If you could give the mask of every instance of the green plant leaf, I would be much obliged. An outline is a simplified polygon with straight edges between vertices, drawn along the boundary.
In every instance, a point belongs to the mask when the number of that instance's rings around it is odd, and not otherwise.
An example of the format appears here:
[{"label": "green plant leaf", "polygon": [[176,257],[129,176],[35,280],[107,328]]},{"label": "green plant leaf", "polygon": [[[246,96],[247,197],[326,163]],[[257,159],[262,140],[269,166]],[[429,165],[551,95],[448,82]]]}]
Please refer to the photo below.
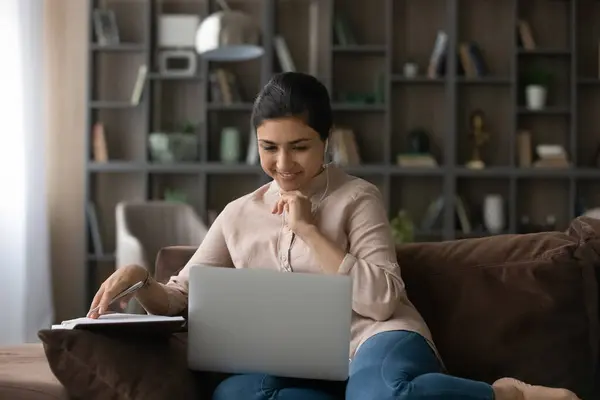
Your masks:
[{"label": "green plant leaf", "polygon": [[398,244],[403,243],[409,243],[414,241],[414,224],[408,213],[404,210],[400,210],[397,215],[390,221],[390,225],[392,230],[392,234],[396,243]]},{"label": "green plant leaf", "polygon": [[553,78],[553,74],[549,71],[541,66],[537,66],[529,69],[523,74],[522,78],[525,85],[537,85],[546,86],[550,85]]}]

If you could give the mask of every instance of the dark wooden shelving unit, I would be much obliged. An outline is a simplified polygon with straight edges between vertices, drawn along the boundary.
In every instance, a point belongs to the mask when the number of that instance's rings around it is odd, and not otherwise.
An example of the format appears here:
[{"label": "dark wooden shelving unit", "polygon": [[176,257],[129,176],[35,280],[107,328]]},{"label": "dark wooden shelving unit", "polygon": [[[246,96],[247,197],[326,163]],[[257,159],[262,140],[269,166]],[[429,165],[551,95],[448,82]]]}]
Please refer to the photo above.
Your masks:
[{"label": "dark wooden shelving unit", "polygon": [[[269,181],[259,165],[218,163],[218,137],[221,127],[232,126],[248,131],[253,97],[277,69],[273,40],[277,33],[285,37],[298,70],[309,71],[309,6],[315,1],[319,4],[318,24],[319,40],[317,75],[332,93],[335,122],[354,128],[364,164],[345,168],[350,173],[375,183],[383,192],[390,219],[401,209],[407,209],[417,225],[417,240],[446,240],[489,235],[479,227],[467,235],[459,230],[454,210],[454,194],[468,197],[477,211],[486,193],[499,193],[505,198],[506,233],[519,233],[519,220],[525,215],[538,224],[548,215],[554,215],[560,230],[577,214],[581,202],[588,206],[600,204],[600,170],[592,163],[600,138],[596,131],[600,98],[600,75],[598,61],[600,28],[600,2],[592,0],[514,0],[487,2],[476,0],[376,0],[366,3],[362,0],[227,0],[230,7],[253,14],[261,28],[265,55],[254,61],[222,65],[239,75],[246,97],[243,102],[229,105],[212,102],[209,96],[209,71],[219,65],[199,60],[197,77],[165,77],[156,72],[156,20],[161,13],[194,13],[203,17],[218,9],[214,0],[89,0],[90,22],[94,7],[113,8],[123,26],[122,45],[99,47],[89,26],[88,130],[86,134],[87,174],[86,197],[97,205],[106,254],[94,255],[88,242],[88,294],[94,293],[102,271],[114,269],[114,206],[121,200],[162,198],[156,187],[173,186],[188,192],[199,215],[206,222],[210,210],[219,211],[229,201]],[[154,164],[149,156],[148,134],[185,120],[196,121],[199,156],[193,163]],[[532,129],[534,141],[563,144],[573,167],[557,169],[518,168],[515,134],[522,128]],[[551,87],[549,106],[538,113],[525,109],[522,102],[521,72],[538,62],[555,72],[556,87]],[[407,133],[416,127],[428,130],[440,168],[401,168],[395,163],[397,153],[406,150]],[[469,146],[467,116],[475,107],[484,110],[492,140],[484,147],[485,170],[466,169]],[[473,40],[480,44],[491,73],[471,79],[459,74],[458,44]],[[438,29],[447,32],[449,48],[444,75],[433,79],[424,76]],[[96,164],[91,157],[90,133],[96,120],[105,122],[111,161]],[[383,103],[357,104],[340,101],[339,92],[373,90],[377,76],[382,76]],[[143,62],[149,66],[149,76],[139,105],[133,106],[127,101],[137,68]],[[356,37],[356,44],[340,45],[334,39],[334,17],[338,12],[346,16]],[[440,225],[427,229],[419,229],[429,204],[440,195],[446,200]],[[525,17],[531,25],[538,47],[533,51],[518,47],[517,21]],[[402,76],[402,66],[408,59],[419,63],[421,75],[414,79]]]},{"label": "dark wooden shelving unit", "polygon": [[[445,197],[444,217],[439,229],[417,232],[425,240],[449,240],[457,238],[484,236],[490,234],[480,227],[467,234],[460,231],[452,202],[455,194],[470,196],[476,204],[475,213],[479,213],[482,195],[499,192],[505,199],[506,228],[502,233],[518,233],[520,218],[526,215],[539,224],[546,214],[556,217],[556,230],[565,228],[569,220],[578,215],[579,192],[600,177],[600,170],[577,155],[583,151],[588,153],[600,143],[600,137],[587,136],[589,144],[584,151],[581,145],[581,113],[594,113],[579,100],[581,91],[588,90],[596,103],[600,100],[600,92],[594,92],[598,83],[598,44],[600,40],[600,25],[596,21],[600,14],[600,4],[592,0],[479,2],[475,0],[436,0],[426,2],[383,0],[369,4],[381,13],[380,18],[374,18],[351,0],[336,0],[334,9],[347,17],[360,42],[373,40],[374,28],[384,32],[385,50],[376,45],[389,85],[380,117],[372,117],[377,131],[369,140],[381,140],[384,148],[392,150],[382,158],[384,166],[379,176],[368,179],[381,186],[388,197],[390,219],[401,207],[413,214],[417,227],[426,210],[421,203],[434,200],[440,194]],[[534,143],[563,144],[572,164],[570,168],[520,168],[517,162],[516,133],[525,128],[532,128]],[[395,156],[405,144],[407,130],[425,126],[438,148],[439,169],[403,168],[394,165]],[[549,105],[541,111],[528,110],[522,103],[523,90],[520,76],[526,66],[541,63],[556,74],[559,96],[551,87]],[[482,108],[489,120],[493,140],[484,148],[486,168],[481,170],[467,169],[465,165],[469,142],[465,137],[467,113],[477,108]],[[488,75],[471,78],[459,73],[458,43],[475,40],[482,49],[490,70]],[[448,33],[449,48],[443,76],[434,78],[424,76],[438,29]],[[524,18],[530,23],[538,46],[533,50],[521,49],[518,43],[517,21]],[[417,61],[422,75],[412,78],[403,77],[400,69],[405,60]],[[351,59],[334,51],[340,46],[333,43],[333,57],[345,57],[348,70],[361,68],[365,54],[356,55]],[[579,65],[583,53],[587,55],[589,66],[584,74]],[[402,197],[403,190],[426,194],[412,199]],[[553,125],[554,137],[544,137],[544,130]],[[359,141],[372,133],[358,131]],[[578,42],[583,34],[588,46],[584,48]],[[333,85],[333,92],[348,89]],[[593,35],[581,32],[592,29]],[[378,21],[377,29],[373,27],[374,19]],[[528,203],[533,197],[540,201]],[[600,204],[599,190],[596,204]]]}]

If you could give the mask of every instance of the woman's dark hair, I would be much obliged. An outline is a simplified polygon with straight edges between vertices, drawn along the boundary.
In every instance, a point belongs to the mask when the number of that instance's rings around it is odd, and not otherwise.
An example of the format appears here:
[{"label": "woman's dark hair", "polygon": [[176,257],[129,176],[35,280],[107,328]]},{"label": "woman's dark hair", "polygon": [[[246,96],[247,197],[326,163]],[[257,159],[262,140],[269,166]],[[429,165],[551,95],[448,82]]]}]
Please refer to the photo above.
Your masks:
[{"label": "woman's dark hair", "polygon": [[287,117],[297,117],[303,119],[307,125],[317,132],[323,141],[327,139],[332,126],[332,114],[329,93],[323,84],[312,75],[296,72],[286,72],[275,74],[259,93],[254,103],[251,121],[255,129],[266,120]]}]

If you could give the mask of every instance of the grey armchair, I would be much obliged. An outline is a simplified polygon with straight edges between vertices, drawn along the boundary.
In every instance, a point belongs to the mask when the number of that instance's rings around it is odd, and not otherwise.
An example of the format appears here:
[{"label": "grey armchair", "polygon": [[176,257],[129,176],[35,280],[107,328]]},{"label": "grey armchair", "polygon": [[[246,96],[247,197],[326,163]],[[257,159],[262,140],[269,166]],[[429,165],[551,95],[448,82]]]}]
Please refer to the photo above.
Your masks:
[{"label": "grey armchair", "polygon": [[[183,203],[160,201],[146,201],[132,202],[117,203],[116,212],[116,262],[117,268],[132,264],[142,265],[154,276],[154,261],[160,249],[168,246],[183,245],[198,246],[204,238],[208,229],[191,206]],[[132,301],[125,312],[134,313],[146,313],[138,302]]]}]

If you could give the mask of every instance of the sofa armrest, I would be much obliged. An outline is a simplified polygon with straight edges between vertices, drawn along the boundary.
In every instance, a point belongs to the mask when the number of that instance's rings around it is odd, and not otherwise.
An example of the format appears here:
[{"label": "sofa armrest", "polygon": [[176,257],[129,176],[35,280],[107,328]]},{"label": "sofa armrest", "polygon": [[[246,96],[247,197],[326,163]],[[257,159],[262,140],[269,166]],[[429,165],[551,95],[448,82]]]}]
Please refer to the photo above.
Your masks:
[{"label": "sofa armrest", "polygon": [[158,252],[155,265],[155,273],[154,278],[161,283],[167,283],[170,277],[177,274],[186,264],[195,252],[197,248],[196,246],[169,246],[163,248]]}]

